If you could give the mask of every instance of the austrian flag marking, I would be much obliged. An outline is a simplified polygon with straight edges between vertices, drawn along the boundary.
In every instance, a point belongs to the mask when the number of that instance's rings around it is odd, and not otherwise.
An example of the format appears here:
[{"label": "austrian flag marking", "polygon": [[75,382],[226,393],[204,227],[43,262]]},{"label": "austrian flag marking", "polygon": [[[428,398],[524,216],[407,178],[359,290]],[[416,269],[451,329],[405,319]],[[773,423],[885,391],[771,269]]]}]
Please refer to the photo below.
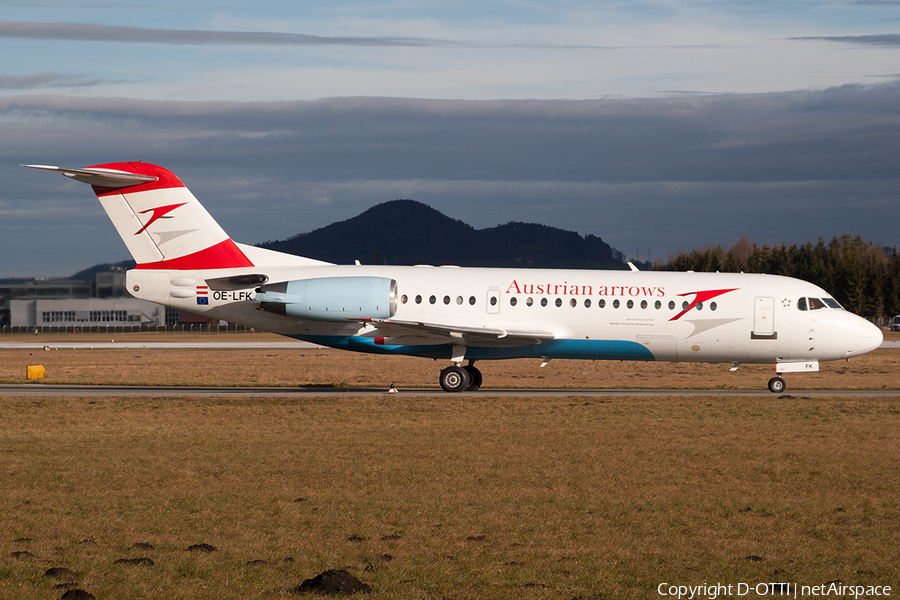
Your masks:
[{"label": "austrian flag marking", "polygon": [[209,290],[208,286],[196,286],[197,305],[209,305],[209,300],[208,293],[209,295]]}]

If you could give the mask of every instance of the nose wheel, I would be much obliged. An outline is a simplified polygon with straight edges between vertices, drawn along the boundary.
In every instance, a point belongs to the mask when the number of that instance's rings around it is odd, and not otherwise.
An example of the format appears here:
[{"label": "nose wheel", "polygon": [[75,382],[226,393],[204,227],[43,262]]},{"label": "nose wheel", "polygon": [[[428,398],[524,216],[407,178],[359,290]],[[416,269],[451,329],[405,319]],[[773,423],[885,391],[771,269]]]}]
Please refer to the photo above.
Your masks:
[{"label": "nose wheel", "polygon": [[786,387],[786,383],[784,379],[780,376],[776,376],[769,380],[768,385],[768,389],[773,393],[781,393],[785,391]]}]

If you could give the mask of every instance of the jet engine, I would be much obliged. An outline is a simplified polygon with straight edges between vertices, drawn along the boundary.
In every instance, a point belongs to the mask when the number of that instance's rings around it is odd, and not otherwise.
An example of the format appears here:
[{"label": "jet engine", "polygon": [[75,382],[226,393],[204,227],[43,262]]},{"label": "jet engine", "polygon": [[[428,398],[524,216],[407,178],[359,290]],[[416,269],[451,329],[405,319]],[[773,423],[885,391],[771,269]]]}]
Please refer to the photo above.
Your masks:
[{"label": "jet engine", "polygon": [[350,319],[384,319],[392,317],[396,313],[397,301],[396,281],[388,278],[359,276],[355,277],[336,277],[295,280],[264,285],[257,288],[255,300],[260,302],[259,310],[298,319],[324,321],[344,321]]}]

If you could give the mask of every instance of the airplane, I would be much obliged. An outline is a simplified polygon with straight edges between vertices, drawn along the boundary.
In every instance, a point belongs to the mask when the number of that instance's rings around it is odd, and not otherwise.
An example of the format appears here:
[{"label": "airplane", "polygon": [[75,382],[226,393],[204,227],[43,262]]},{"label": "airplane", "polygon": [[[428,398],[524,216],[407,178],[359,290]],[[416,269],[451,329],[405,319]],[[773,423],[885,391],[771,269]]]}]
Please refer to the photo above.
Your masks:
[{"label": "airplane", "polygon": [[427,357],[451,362],[439,375],[440,388],[448,392],[475,391],[484,383],[475,361],[526,358],[540,359],[543,365],[553,359],[732,363],[731,371],[743,363],[772,364],[776,374],[768,382],[769,391],[780,394],[787,388],[783,373],[818,372],[820,362],[847,359],[878,349],[884,336],[877,326],[843,309],[824,289],[799,279],[761,274],[639,271],[589,270],[436,267],[432,266],[338,265],[234,242],[180,180],[164,167],[142,162],[120,162],[73,169],[42,165],[21,165],[55,172],[90,185],[137,264],[126,276],[128,293],[141,299],[326,346],[359,352]]}]

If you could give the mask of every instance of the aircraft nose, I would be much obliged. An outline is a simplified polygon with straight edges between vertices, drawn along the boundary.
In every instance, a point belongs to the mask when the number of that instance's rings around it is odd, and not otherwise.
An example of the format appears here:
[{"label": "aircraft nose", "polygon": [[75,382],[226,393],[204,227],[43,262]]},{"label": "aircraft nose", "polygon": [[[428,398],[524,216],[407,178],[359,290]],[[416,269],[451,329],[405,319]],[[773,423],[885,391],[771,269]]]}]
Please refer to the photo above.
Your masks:
[{"label": "aircraft nose", "polygon": [[857,349],[852,355],[861,355],[872,351],[878,348],[882,343],[884,338],[883,333],[879,327],[863,319],[859,319],[856,329],[858,334]]}]

